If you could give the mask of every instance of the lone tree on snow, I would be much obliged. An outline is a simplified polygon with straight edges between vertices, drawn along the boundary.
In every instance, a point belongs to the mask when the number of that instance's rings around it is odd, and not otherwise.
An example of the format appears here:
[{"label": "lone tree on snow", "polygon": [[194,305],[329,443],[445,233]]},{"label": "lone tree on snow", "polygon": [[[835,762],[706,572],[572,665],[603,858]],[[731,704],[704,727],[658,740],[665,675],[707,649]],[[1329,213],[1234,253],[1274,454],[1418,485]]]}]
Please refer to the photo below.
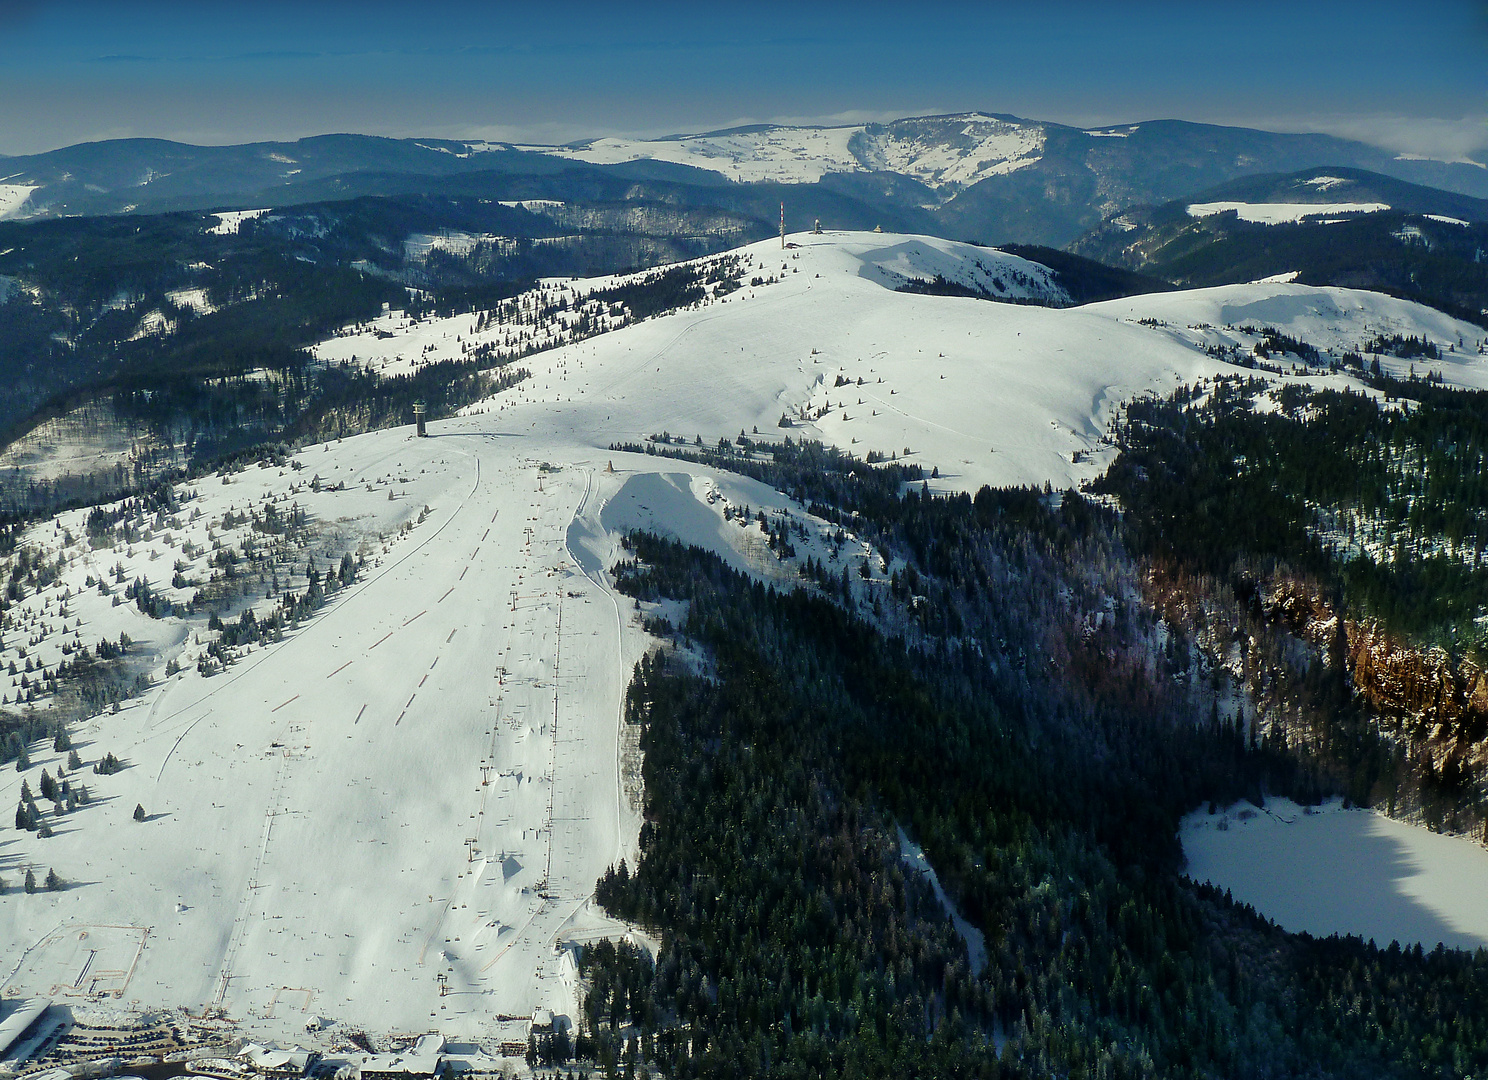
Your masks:
[{"label": "lone tree on snow", "polygon": [[24,880],[24,889],[27,894],[34,894],[36,891],[36,882],[33,871],[28,868]]},{"label": "lone tree on snow", "polygon": [[56,873],[54,867],[48,870],[45,880],[45,888],[49,891],[59,891],[62,886],[62,882],[60,878]]},{"label": "lone tree on snow", "polygon": [[143,822],[146,818],[146,813],[142,805],[137,803],[136,807],[133,814],[133,820]]}]

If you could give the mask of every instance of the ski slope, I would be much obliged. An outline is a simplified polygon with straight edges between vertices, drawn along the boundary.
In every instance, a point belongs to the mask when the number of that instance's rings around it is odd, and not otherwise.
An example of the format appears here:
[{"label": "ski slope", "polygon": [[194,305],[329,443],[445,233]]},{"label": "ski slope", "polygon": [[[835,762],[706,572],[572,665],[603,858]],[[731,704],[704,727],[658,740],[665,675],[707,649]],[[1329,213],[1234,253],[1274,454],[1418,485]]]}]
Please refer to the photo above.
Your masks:
[{"label": "ski slope", "polygon": [[[334,1021],[320,1042],[330,1047],[348,1026],[375,1032],[428,1031],[522,1041],[534,1009],[577,1017],[576,971],[568,942],[629,933],[590,905],[594,883],[609,865],[637,850],[639,781],[625,760],[636,739],[620,722],[623,688],[650,641],[638,626],[643,612],[608,588],[622,533],[643,526],[721,550],[738,568],[784,581],[793,571],[778,564],[755,523],[723,518],[730,504],[775,514],[790,501],[750,480],[644,456],[593,453],[565,431],[517,431],[477,416],[433,425],[433,437],[416,441],[404,427],[304,450],[286,466],[262,465],[180,487],[179,526],[146,527],[135,542],[92,551],[78,510],[31,530],[25,540],[64,567],[56,582],[24,598],[0,663],[19,657],[55,668],[69,644],[128,634],[156,684],[137,699],[71,729],[83,766],[66,777],[89,790],[90,801],[62,814],[37,796],[55,836],[10,832],[0,862],[9,895],[0,914],[0,994],[43,994],[74,1005],[121,998],[141,1007],[213,1008],[267,1039],[317,1041],[301,1028],[312,1014]],[[186,570],[199,578],[207,552],[246,545],[253,530],[238,518],[300,507],[319,525],[311,557],[357,550],[366,560],[361,577],[280,642],[247,646],[217,675],[195,669],[212,636],[202,617],[152,619],[85,584],[93,577],[133,579],[195,552]],[[67,754],[34,744],[30,769],[0,773],[0,796],[18,802],[23,781],[37,794],[42,772],[61,777]],[[60,892],[21,893],[18,880],[29,868],[38,881],[54,868],[67,884]],[[825,522],[801,548],[830,560]],[[108,752],[125,762],[122,772],[100,776],[89,768]],[[249,580],[245,601],[264,616],[273,605]],[[156,591],[180,601],[197,585],[161,584]]]},{"label": "ski slope", "polygon": [[[1420,307],[1370,294],[1275,283],[1149,296],[1080,307],[1044,307],[893,291],[908,279],[939,276],[1027,299],[1066,302],[1047,269],[992,250],[924,237],[840,232],[759,243],[729,254],[732,283],[684,309],[575,341],[540,325],[527,330],[558,345],[522,359],[532,377],[413,438],[406,426],[303,449],[290,460],[181,484],[174,513],[132,521],[130,539],[94,549],[82,510],[33,526],[22,541],[58,566],[57,579],[19,602],[0,660],[51,669],[100,639],[133,638],[129,660],[152,684],[118,711],[95,714],[72,732],[92,801],[60,816],[38,797],[55,836],[9,830],[0,853],[0,994],[218,1009],[258,1036],[315,1043],[302,1024],[314,1014],[343,1029],[525,1037],[520,1019],[540,1009],[575,1017],[578,991],[570,942],[628,932],[591,905],[595,879],[635,847],[639,824],[633,734],[621,723],[621,701],[634,664],[650,645],[636,605],[612,592],[607,575],[626,530],[644,526],[717,551],[736,567],[780,583],[800,580],[798,567],[774,555],[754,514],[791,522],[800,563],[812,556],[833,571],[868,566],[858,587],[887,594],[886,568],[852,535],[836,544],[828,527],[762,484],[696,465],[608,448],[666,432],[692,439],[805,437],[920,462],[942,491],[1011,484],[1069,486],[1098,475],[1114,451],[1101,440],[1125,400],[1235,369],[1203,351],[1210,334],[1244,339],[1253,320],[1331,347],[1355,344],[1386,325],[1440,342],[1473,330]],[[364,559],[361,575],[280,641],[240,648],[213,674],[205,614],[151,619],[118,598],[125,583],[147,578],[158,595],[184,605],[227,553],[235,553],[239,587],[224,620],[252,605],[260,616],[345,553]],[[458,355],[511,331],[469,316],[419,320],[392,314],[323,341],[318,357],[391,371]],[[0,796],[14,802],[66,763],[46,742],[32,745],[30,770],[0,772]],[[1452,382],[1483,383],[1484,359],[1464,353],[1442,367]],[[309,524],[295,544],[258,526],[270,509]],[[16,883],[54,867],[68,887],[25,896]],[[615,281],[561,282],[569,302]],[[108,752],[127,766],[110,776],[90,770]],[[0,680],[13,701],[21,670]],[[54,707],[44,683],[31,708]]]},{"label": "ski slope", "polygon": [[18,216],[24,207],[30,196],[36,189],[35,185],[0,183],[0,220]]}]

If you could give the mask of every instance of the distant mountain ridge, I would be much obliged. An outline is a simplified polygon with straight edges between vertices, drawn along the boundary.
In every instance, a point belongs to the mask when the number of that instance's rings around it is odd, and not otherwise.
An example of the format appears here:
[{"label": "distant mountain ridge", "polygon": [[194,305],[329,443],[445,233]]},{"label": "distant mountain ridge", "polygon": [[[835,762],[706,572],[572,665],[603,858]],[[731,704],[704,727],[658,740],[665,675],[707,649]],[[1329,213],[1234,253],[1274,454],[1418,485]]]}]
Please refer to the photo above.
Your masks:
[{"label": "distant mountain ridge", "polygon": [[23,157],[0,157],[0,216],[15,219],[303,203],[379,192],[381,186],[409,192],[443,179],[472,194],[498,177],[531,176],[536,184],[577,168],[615,179],[688,184],[694,201],[707,201],[707,190],[766,183],[818,187],[847,195],[921,231],[984,243],[1021,242],[1063,246],[1126,206],[1162,203],[1239,178],[1319,167],[1354,168],[1479,198],[1488,197],[1488,170],[1475,163],[1412,160],[1357,142],[1322,135],[1288,134],[1167,120],[1086,129],[992,113],[963,113],[839,127],[759,125],[649,140],[596,139],[559,146],[331,134],[289,142],[204,147],[147,139],[101,141]]},{"label": "distant mountain ridge", "polygon": [[1300,283],[1378,290],[1411,299],[1488,326],[1488,200],[1432,189],[1362,170],[1327,167],[1286,174],[1242,178],[1159,205],[1130,207],[1076,240],[1068,250],[1108,265],[1155,275],[1186,288],[1238,283],[1287,274]]}]

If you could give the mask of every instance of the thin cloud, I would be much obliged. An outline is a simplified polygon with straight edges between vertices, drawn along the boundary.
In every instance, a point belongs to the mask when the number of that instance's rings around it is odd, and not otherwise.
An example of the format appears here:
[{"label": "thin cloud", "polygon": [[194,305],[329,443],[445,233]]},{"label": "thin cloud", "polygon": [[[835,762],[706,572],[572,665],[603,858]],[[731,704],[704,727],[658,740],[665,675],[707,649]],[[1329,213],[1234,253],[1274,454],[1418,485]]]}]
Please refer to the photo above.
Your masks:
[{"label": "thin cloud", "polygon": [[1367,143],[1398,154],[1450,162],[1468,162],[1481,165],[1488,161],[1488,114],[1455,118],[1440,118],[1396,115],[1292,117],[1257,122],[1256,126],[1266,126],[1274,130],[1330,134]]}]

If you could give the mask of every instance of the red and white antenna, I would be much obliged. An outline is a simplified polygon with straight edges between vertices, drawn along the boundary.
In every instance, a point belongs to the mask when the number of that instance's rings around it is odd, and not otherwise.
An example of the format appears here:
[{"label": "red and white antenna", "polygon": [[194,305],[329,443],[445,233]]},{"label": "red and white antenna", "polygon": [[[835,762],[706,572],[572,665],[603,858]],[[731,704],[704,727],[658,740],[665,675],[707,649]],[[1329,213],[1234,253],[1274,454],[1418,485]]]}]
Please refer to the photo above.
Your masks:
[{"label": "red and white antenna", "polygon": [[784,204],[782,200],[780,210],[780,231],[782,250],[786,245],[786,236],[784,210]]}]

